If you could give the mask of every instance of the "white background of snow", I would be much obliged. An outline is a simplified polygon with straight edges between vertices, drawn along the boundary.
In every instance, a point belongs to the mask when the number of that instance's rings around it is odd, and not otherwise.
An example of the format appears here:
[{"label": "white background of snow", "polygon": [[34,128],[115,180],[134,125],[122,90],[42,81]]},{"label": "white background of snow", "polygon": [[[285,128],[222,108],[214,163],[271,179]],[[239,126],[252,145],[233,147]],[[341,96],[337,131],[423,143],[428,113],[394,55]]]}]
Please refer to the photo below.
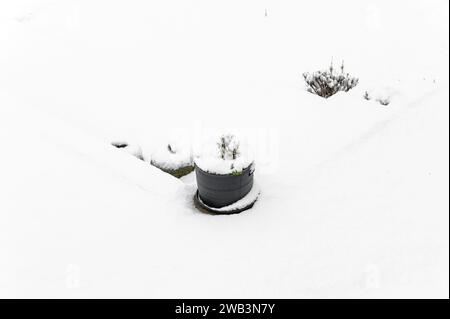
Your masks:
[{"label": "white background of snow", "polygon": [[[448,1],[399,1],[241,1],[171,0],[162,2],[134,1],[9,0],[0,2],[0,135],[2,142],[0,174],[0,297],[421,297],[448,297],[449,250],[448,209]],[[178,180],[108,144],[114,138],[137,141],[146,155],[173,136],[181,136],[193,144],[223,129],[247,131],[256,146],[256,178],[263,192],[252,210],[234,216],[212,216],[199,213],[193,208],[192,197],[196,189],[184,179]],[[301,73],[326,68],[332,56],[335,61],[345,59],[347,71],[361,79],[355,90],[324,100],[304,91]],[[399,93],[387,108],[362,99],[363,91],[386,87],[394,87]],[[331,30],[348,30],[334,37]]]}]

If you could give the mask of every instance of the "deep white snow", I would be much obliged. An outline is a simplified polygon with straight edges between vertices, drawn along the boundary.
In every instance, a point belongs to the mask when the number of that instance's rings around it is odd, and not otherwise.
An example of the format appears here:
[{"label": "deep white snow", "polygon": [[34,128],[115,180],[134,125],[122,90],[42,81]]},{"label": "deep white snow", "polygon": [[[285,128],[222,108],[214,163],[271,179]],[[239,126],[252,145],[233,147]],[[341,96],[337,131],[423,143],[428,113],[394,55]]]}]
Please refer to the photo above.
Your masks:
[{"label": "deep white snow", "polygon": [[144,160],[143,153],[141,148],[138,144],[130,143],[126,141],[116,140],[118,141],[113,141],[111,144],[116,147],[121,149],[129,154],[134,156],[142,160]]},{"label": "deep white snow", "polygon": [[[159,146],[151,155],[151,163],[162,169],[173,170],[188,166],[193,166],[192,146],[189,144],[180,146],[176,146],[172,143]],[[170,146],[170,151],[169,148],[169,144]]]},{"label": "deep white snow", "polygon": [[[296,298],[309,297],[449,297],[449,185],[448,0],[380,1],[208,0],[129,1],[83,0],[1,0],[0,5],[0,217],[0,297],[181,297],[185,298],[248,297]],[[149,158],[160,147],[173,140],[194,148],[223,131],[241,132],[255,149],[255,180],[262,191],[253,209],[237,215],[211,216],[194,209],[195,175],[177,179],[150,165]],[[346,70],[360,82],[353,90],[324,99],[304,91],[302,73],[326,68],[331,61],[345,60]],[[145,162],[110,144],[117,139],[140,145]],[[366,91],[377,97],[389,96],[389,106],[363,98]]]}]

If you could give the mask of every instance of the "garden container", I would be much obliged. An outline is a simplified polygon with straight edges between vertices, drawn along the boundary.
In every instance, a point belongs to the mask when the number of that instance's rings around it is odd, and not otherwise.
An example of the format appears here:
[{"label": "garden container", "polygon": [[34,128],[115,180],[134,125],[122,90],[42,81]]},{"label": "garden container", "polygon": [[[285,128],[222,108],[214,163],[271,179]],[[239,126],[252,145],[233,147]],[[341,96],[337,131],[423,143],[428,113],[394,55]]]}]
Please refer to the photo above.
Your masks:
[{"label": "garden container", "polygon": [[243,197],[249,193],[253,185],[254,164],[252,164],[240,172],[223,175],[206,172],[196,165],[195,168],[198,190],[198,194],[203,203],[211,207],[218,208],[224,207],[232,204],[243,198]]}]

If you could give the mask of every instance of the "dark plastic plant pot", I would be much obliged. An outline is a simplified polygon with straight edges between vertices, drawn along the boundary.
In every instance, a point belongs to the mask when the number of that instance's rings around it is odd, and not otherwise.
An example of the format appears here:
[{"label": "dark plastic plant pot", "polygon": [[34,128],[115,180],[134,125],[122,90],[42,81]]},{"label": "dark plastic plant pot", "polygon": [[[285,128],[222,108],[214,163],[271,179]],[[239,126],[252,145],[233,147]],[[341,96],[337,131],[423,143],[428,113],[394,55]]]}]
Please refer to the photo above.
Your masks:
[{"label": "dark plastic plant pot", "polygon": [[253,185],[253,179],[254,165],[252,164],[246,168],[239,174],[231,174],[223,175],[215,174],[204,171],[197,166],[195,168],[198,190],[198,195],[205,204],[211,207],[218,208],[224,207],[232,204],[243,198],[243,197],[249,193]]}]

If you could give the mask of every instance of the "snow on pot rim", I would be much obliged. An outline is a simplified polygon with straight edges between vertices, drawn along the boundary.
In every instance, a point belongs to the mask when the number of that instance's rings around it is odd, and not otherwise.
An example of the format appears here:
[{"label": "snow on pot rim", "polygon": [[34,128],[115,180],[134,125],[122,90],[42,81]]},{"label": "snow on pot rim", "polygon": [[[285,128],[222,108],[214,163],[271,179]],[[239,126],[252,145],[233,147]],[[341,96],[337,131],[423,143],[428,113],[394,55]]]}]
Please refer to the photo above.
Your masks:
[{"label": "snow on pot rim", "polygon": [[203,211],[207,213],[218,215],[224,215],[237,214],[247,210],[253,207],[259,196],[261,192],[259,185],[256,183],[254,183],[249,193],[239,200],[229,205],[218,208],[213,207],[209,206],[203,202],[199,195],[198,190],[194,196],[194,203],[196,207]]},{"label": "snow on pot rim", "polygon": [[229,175],[238,174],[253,164],[254,164],[253,158],[249,157],[241,156],[233,160],[223,159],[219,157],[209,156],[204,156],[195,158],[195,166],[205,172],[216,175]]}]

